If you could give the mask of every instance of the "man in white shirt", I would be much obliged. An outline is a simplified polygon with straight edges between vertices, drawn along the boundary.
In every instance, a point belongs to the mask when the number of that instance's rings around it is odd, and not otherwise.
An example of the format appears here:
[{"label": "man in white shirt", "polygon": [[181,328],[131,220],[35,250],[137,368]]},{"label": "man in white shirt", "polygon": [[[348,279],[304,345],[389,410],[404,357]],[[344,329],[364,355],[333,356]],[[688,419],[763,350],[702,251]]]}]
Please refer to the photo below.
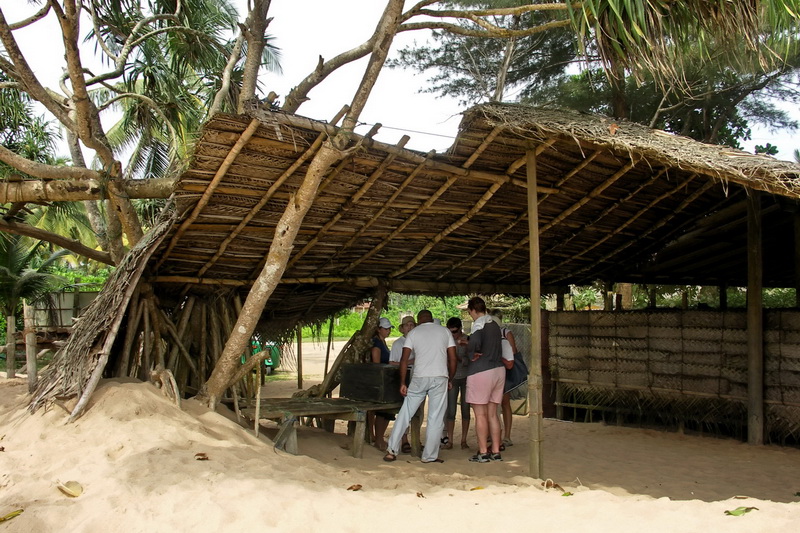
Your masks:
[{"label": "man in white shirt", "polygon": [[[429,406],[425,444],[421,459],[423,463],[444,462],[438,457],[447,401],[447,390],[456,369],[456,349],[453,337],[449,330],[443,326],[434,324],[430,310],[421,310],[417,316],[417,326],[407,334],[400,363],[400,392],[405,398],[390,435],[384,461],[395,461],[398,453],[402,436],[408,427],[412,417],[427,396]],[[410,385],[405,386],[408,363],[412,350],[415,354],[414,370]]]}]

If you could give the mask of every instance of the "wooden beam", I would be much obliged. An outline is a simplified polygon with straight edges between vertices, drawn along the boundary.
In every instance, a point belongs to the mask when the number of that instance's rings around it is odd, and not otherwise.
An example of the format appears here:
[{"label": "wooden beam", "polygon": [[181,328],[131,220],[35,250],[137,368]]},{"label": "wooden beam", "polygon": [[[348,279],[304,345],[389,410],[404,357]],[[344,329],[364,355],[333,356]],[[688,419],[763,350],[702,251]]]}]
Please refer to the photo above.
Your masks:
[{"label": "wooden beam", "polygon": [[[330,219],[317,231],[315,236],[300,250],[294,254],[287,266],[287,269],[292,268],[310,249],[314,247],[341,218],[351,209],[355,206],[358,202],[384,173],[387,167],[397,156],[393,154],[389,154],[378,166],[356,192],[352,197],[348,199]],[[410,140],[410,136],[404,135],[399,141],[398,146],[403,147]]]},{"label": "wooden beam", "polygon": [[800,308],[800,212],[793,213],[794,241],[794,265],[795,287],[796,292],[795,301],[795,307]]},{"label": "wooden beam", "polygon": [[747,300],[747,331],[748,365],[748,443],[752,445],[762,445],[764,437],[764,421],[763,384],[764,380],[762,287],[763,273],[761,199],[758,191],[750,190],[748,197],[747,253],[748,275]]},{"label": "wooden beam", "polygon": [[528,150],[527,155],[528,202],[530,275],[531,313],[531,344],[530,348],[531,358],[528,382],[528,398],[530,427],[529,474],[532,478],[543,479],[543,415],[542,392],[543,387],[542,370],[542,355],[541,351],[542,339],[542,326],[540,304],[540,290],[539,235],[537,189],[536,153],[532,150]]},{"label": "wooden beam", "polygon": [[[315,155],[320,148],[327,137],[323,134],[320,134],[308,149],[303,152],[299,158],[292,163],[270,187],[264,194],[260,200],[254,205],[242,219],[237,226],[225,239],[219,246],[217,251],[211,259],[199,270],[198,275],[202,276],[209,268],[211,268],[224,253],[230,244],[241,232],[247,225],[261,210],[288,178],[292,176],[304,163]],[[334,121],[338,121],[341,115],[345,114],[345,109],[343,109],[334,117]]]},{"label": "wooden beam", "polygon": [[199,216],[202,211],[210,201],[216,188],[219,184],[236,158],[256,131],[261,123],[258,119],[253,119],[242,133],[225,158],[217,170],[213,178],[209,183],[203,195],[197,203],[189,216],[181,224],[169,243],[161,258],[155,266],[156,270],[164,263],[182,236]]},{"label": "wooden beam", "polygon": [[[386,284],[392,292],[453,295],[474,293],[483,294],[493,293],[502,294],[527,295],[530,289],[529,285],[485,283],[455,283],[397,279],[385,280],[375,277],[310,277],[306,278],[282,278],[280,284],[346,284],[361,288],[377,287],[381,283]],[[148,278],[151,283],[221,286],[238,287],[248,287],[252,284],[251,280],[224,278],[202,278],[191,276],[162,275]]]},{"label": "wooden beam", "polygon": [[[407,161],[417,164],[424,164],[427,169],[439,170],[446,174],[486,181],[506,183],[511,183],[523,187],[527,187],[527,181],[513,178],[506,174],[483,171],[477,171],[439,161],[428,159],[424,156],[412,151],[399,148],[394,145],[380,142],[373,139],[361,138],[362,144],[368,148],[395,154]],[[338,130],[335,124],[314,121],[305,117],[265,111],[266,110],[255,110],[250,112],[251,115],[261,116],[265,122],[276,122],[280,124],[286,124],[305,129],[335,134]],[[537,192],[552,194],[558,193],[557,189],[546,187],[539,187]],[[546,142],[553,144],[558,139],[552,138]]]},{"label": "wooden beam", "polygon": [[[623,244],[600,258],[595,260],[589,265],[579,270],[571,272],[573,277],[578,275],[594,267],[599,263],[605,261],[621,252],[623,250],[645,239],[655,231],[664,226],[709,189],[714,186],[713,182],[709,181],[688,197],[667,216],[651,226],[648,230],[642,233],[639,237],[629,239]],[[554,269],[548,269],[549,272]]]}]

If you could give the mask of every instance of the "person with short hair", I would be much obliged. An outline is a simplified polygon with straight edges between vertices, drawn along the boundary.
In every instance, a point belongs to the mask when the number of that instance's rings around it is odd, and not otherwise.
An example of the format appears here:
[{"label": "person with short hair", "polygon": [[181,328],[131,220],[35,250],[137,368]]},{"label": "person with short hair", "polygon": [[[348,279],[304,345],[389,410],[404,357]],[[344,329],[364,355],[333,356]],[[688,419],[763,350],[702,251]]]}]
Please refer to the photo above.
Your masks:
[{"label": "person with short hair", "polygon": [[[411,418],[425,399],[428,398],[428,411],[425,444],[421,459],[422,463],[440,463],[444,461],[438,457],[447,401],[447,391],[455,373],[456,361],[455,341],[446,327],[434,325],[432,313],[428,310],[421,310],[417,315],[417,326],[407,335],[400,363],[400,392],[405,398],[389,438],[385,461],[396,461],[402,436],[410,424]],[[413,374],[409,386],[405,384],[409,358],[412,351],[416,354]]]},{"label": "person with short hair", "polygon": [[[471,457],[470,461],[482,463],[493,461],[502,460],[499,447],[501,443],[501,426],[497,412],[502,400],[506,372],[502,357],[501,331],[498,325],[487,312],[485,302],[481,297],[473,297],[468,302],[468,312],[474,321],[467,348],[467,355],[469,359],[466,396],[474,411],[476,431],[478,439],[478,453]],[[491,435],[491,452],[488,447],[488,440]]]}]

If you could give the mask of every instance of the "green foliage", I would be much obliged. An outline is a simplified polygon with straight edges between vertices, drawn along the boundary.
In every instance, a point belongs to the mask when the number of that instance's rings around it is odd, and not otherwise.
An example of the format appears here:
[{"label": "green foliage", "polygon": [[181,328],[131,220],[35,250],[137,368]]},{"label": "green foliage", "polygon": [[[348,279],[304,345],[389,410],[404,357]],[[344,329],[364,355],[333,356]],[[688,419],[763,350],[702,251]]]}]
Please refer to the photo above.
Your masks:
[{"label": "green foliage", "polygon": [[[386,63],[391,67],[409,68],[429,75],[428,83],[419,91],[451,96],[460,99],[463,105],[496,100],[498,85],[502,84],[500,93],[507,94],[514,92],[524,95],[542,88],[547,81],[564,75],[565,70],[576,57],[576,42],[573,32],[567,28],[560,28],[513,40],[513,45],[509,47],[509,40],[505,39],[463,36],[435,30],[431,37],[433,42],[429,45],[407,47],[399,50],[399,57]],[[556,15],[546,11],[528,13],[521,16],[494,17],[492,23],[500,27],[512,29],[523,29],[539,26],[555,20]],[[518,6],[519,2],[485,2],[456,2],[468,6],[492,4],[496,7]],[[503,79],[505,56],[510,50],[511,54],[507,76]],[[465,28],[478,29],[479,25],[461,20],[460,25]]]},{"label": "green foliage", "polygon": [[779,151],[777,146],[771,144],[770,142],[765,145],[755,145],[754,150],[756,154],[776,155]]}]

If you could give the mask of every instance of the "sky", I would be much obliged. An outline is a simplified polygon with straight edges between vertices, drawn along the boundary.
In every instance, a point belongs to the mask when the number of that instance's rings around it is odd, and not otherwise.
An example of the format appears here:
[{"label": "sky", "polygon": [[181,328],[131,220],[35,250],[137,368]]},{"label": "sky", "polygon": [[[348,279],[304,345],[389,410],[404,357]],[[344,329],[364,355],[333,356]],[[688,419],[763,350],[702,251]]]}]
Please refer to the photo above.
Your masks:
[{"label": "sky", "polygon": [[[367,40],[375,28],[385,4],[384,0],[273,0],[270,9],[271,22],[268,31],[281,51],[282,73],[264,72],[260,79],[264,95],[271,90],[282,96],[314,69],[320,55],[326,60]],[[453,143],[464,108],[453,99],[420,92],[428,77],[409,71],[384,68],[360,120],[365,124],[355,131],[365,133],[375,122],[383,125],[375,138],[381,142],[396,143],[404,133],[412,137],[405,147],[425,152],[434,149],[442,153]],[[366,67],[366,58],[338,70],[309,93],[310,100],[300,107],[298,114],[320,120],[330,120],[345,104],[349,104]],[[63,51],[53,14],[33,25],[33,29],[14,32],[23,50],[29,57],[36,73],[50,86],[54,87],[63,62],[60,58]],[[771,132],[763,128],[754,128],[753,139],[742,144],[750,152],[755,145],[770,142],[782,148],[778,158],[791,159],[793,149],[800,146],[788,132]],[[36,8],[21,0],[0,0],[0,5],[8,21],[16,21],[35,12]],[[425,41],[425,35],[417,31],[399,34],[393,45],[393,51],[416,40]],[[246,13],[246,0],[235,0],[241,17]],[[59,61],[52,60],[57,52]]]}]

